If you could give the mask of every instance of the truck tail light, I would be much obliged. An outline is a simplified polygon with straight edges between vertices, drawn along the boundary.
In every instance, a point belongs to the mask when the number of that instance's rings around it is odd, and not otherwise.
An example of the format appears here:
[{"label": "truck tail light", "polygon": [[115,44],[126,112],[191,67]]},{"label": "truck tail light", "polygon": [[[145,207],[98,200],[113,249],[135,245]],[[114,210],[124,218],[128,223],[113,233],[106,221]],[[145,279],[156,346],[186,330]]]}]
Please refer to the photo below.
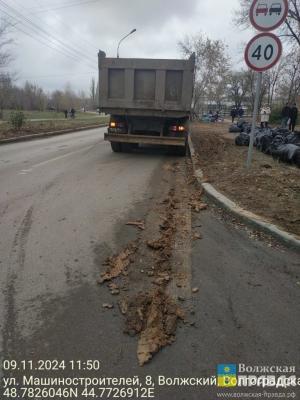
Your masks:
[{"label": "truck tail light", "polygon": [[174,126],[170,126],[169,130],[173,132],[183,132],[185,131],[185,127],[180,125],[172,125]]},{"label": "truck tail light", "polygon": [[112,128],[123,128],[125,127],[125,123],[123,122],[119,122],[111,121],[109,125],[111,129]]}]

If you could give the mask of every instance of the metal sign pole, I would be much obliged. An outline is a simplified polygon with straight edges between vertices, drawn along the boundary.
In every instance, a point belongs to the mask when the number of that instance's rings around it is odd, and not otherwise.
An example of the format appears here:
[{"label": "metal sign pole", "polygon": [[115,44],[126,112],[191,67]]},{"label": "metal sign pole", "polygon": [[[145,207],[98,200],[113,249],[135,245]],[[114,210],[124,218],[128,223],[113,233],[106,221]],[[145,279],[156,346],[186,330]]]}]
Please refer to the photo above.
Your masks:
[{"label": "metal sign pole", "polygon": [[262,81],[262,72],[258,72],[257,75],[256,95],[255,100],[253,113],[252,124],[251,132],[250,137],[250,141],[248,150],[247,167],[249,169],[251,165],[252,159],[254,141],[254,137],[257,119],[258,113],[259,100],[260,96]]}]

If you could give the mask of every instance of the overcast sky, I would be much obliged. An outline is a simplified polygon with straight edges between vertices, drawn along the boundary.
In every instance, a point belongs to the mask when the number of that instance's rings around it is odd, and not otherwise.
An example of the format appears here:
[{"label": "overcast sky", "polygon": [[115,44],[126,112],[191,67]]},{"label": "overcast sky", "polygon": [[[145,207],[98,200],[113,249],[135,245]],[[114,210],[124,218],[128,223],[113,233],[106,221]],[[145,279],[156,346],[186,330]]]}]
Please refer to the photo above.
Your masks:
[{"label": "overcast sky", "polygon": [[186,35],[193,35],[201,32],[214,39],[223,39],[228,46],[228,53],[232,58],[233,64],[243,66],[243,44],[251,38],[251,32],[238,30],[232,23],[233,13],[238,7],[238,0],[123,0],[55,0],[50,2],[45,0],[0,0],[0,15],[13,17],[15,27],[12,32],[15,42],[13,49],[15,60],[11,68],[18,73],[18,83],[22,84],[27,79],[35,82],[46,90],[63,89],[68,81],[75,90],[85,90],[88,94],[91,77],[97,77],[97,49],[103,49],[108,56],[115,57],[119,39],[134,28],[138,30],[123,42],[120,48],[120,57],[171,58],[180,58],[178,43]]}]

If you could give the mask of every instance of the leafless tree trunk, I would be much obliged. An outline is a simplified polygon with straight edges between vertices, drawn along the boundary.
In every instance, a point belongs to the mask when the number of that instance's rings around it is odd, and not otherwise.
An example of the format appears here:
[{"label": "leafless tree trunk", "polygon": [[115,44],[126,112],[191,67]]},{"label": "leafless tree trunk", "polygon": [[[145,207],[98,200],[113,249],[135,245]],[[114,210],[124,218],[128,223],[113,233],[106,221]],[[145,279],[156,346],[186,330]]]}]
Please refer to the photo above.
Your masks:
[{"label": "leafless tree trunk", "polygon": [[7,67],[12,58],[11,53],[8,46],[12,43],[12,39],[9,38],[9,26],[8,22],[3,19],[0,19],[0,119],[4,118],[3,117],[3,110],[8,100],[10,94],[9,90],[11,86],[11,78],[7,72],[5,72],[4,68]]},{"label": "leafless tree trunk", "polygon": [[0,69],[6,67],[12,59],[12,55],[10,50],[8,46],[12,44],[12,40],[9,36],[9,30],[10,24],[6,21],[4,19],[0,19]]},{"label": "leafless tree trunk", "polygon": [[90,94],[91,104],[93,109],[95,108],[96,92],[96,85],[95,78],[92,78],[90,88]]}]

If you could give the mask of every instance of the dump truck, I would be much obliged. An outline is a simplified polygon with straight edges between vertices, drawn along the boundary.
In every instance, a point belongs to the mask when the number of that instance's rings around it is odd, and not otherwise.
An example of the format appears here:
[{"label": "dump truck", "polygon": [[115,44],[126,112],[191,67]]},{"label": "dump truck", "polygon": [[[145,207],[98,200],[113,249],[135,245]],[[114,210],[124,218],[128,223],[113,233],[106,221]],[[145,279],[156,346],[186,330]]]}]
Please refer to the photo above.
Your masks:
[{"label": "dump truck", "polygon": [[98,57],[99,71],[99,110],[110,116],[109,126],[104,138],[111,143],[111,147],[114,152],[128,151],[141,145],[158,145],[169,146],[169,150],[181,155],[186,155],[194,82],[195,58],[194,53],[188,60],[166,59],[111,58],[107,58],[103,51],[99,51]]}]

